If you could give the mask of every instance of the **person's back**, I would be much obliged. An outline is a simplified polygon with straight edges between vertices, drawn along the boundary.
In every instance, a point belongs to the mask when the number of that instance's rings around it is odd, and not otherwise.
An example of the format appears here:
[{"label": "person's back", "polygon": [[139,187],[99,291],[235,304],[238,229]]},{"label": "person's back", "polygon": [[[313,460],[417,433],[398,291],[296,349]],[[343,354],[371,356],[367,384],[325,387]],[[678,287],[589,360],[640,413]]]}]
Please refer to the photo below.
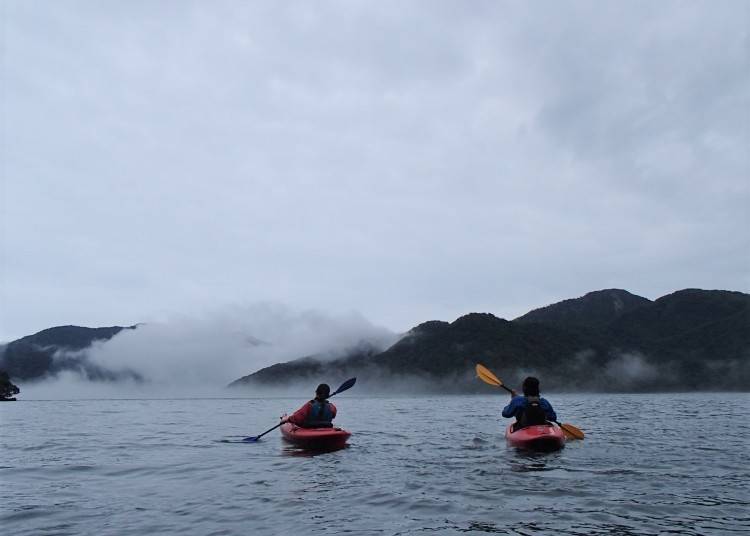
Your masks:
[{"label": "person's back", "polygon": [[544,424],[549,421],[557,421],[556,414],[550,403],[539,395],[539,379],[532,377],[527,377],[523,383],[524,396],[518,396],[515,391],[510,392],[512,397],[511,402],[502,410],[502,417],[509,418],[515,417],[516,421],[514,425],[514,430],[535,425]]},{"label": "person's back", "polygon": [[292,415],[287,418],[287,422],[290,422],[304,428],[329,428],[333,426],[332,421],[335,417],[337,412],[336,407],[331,403],[327,399],[330,394],[330,387],[326,384],[320,384],[316,390],[316,395],[314,399],[306,403]]}]

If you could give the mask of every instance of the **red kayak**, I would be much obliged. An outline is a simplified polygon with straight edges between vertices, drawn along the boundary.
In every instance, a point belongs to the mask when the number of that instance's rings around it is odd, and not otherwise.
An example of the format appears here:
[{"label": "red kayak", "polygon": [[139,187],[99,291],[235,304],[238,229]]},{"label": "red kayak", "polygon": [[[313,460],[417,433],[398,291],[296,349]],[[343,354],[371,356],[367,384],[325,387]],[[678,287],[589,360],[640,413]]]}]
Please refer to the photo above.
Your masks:
[{"label": "red kayak", "polygon": [[555,424],[535,425],[523,428],[514,432],[511,424],[507,427],[505,435],[508,444],[515,447],[532,450],[547,451],[557,450],[565,446],[565,436],[563,430]]},{"label": "red kayak", "polygon": [[347,431],[337,427],[325,428],[303,428],[291,423],[284,423],[280,428],[283,437],[286,441],[303,448],[311,450],[337,450],[345,447],[347,441],[351,434]]}]

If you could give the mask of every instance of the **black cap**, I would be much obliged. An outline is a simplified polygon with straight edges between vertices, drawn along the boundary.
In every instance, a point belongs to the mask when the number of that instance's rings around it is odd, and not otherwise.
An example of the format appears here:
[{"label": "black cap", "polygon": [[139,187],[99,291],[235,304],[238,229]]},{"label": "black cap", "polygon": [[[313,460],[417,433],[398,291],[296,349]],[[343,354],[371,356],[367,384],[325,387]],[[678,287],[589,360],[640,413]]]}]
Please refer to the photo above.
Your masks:
[{"label": "black cap", "polygon": [[321,384],[317,387],[316,392],[316,397],[323,399],[325,399],[329,397],[330,393],[330,388],[328,384]]}]

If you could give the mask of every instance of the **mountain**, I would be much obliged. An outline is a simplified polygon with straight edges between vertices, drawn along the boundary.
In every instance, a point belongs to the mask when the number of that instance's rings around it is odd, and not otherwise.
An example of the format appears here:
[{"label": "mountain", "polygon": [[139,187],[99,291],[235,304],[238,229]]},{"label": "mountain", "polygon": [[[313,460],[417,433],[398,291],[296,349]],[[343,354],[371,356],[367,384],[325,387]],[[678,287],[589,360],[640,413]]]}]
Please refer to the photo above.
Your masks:
[{"label": "mountain", "polygon": [[660,298],[647,307],[623,315],[609,326],[606,333],[617,347],[627,351],[639,351],[649,356],[654,364],[667,375],[678,378],[681,386],[692,389],[706,388],[723,389],[750,389],[750,295],[744,293],[713,290],[686,289]]},{"label": "mountain", "polygon": [[358,385],[362,390],[409,389],[413,387],[438,392],[484,391],[486,387],[474,378],[473,367],[479,361],[516,386],[526,374],[539,375],[546,389],[608,391],[723,389],[750,390],[750,295],[738,292],[685,289],[652,301],[617,288],[594,292],[532,311],[510,322],[486,313],[470,313],[452,322],[430,321],[417,326],[389,348],[379,353],[354,353],[331,361],[312,356],[262,369],[230,385],[257,388],[302,379],[313,383],[328,379],[358,376]]},{"label": "mountain", "polygon": [[[539,375],[544,390],[635,391],[690,390],[750,390],[750,295],[736,291],[684,289],[652,301],[620,289],[605,289],[536,309],[509,322],[488,313],[469,313],[451,322],[432,320],[415,326],[388,348],[362,342],[345,352],[311,355],[249,373],[230,384],[234,388],[284,387],[301,381],[312,387],[318,383],[342,381],[357,375],[358,392],[486,392],[490,388],[476,380],[473,368],[480,361],[511,385],[518,385],[526,375]],[[63,371],[74,371],[91,380],[143,379],[132,370],[113,370],[88,358],[92,347],[137,326],[93,328],[65,326],[48,329],[0,346],[0,370],[8,371],[9,380],[24,381],[53,377]],[[265,343],[251,338],[253,345]]]},{"label": "mountain", "polygon": [[604,327],[628,313],[652,303],[651,300],[632,294],[627,291],[619,289],[607,289],[588,293],[582,297],[574,299],[568,299],[542,308],[536,309],[515,319],[514,322],[521,323],[538,323],[557,326],[564,328],[576,328],[595,329]]},{"label": "mountain", "polygon": [[6,345],[0,357],[0,369],[6,370],[10,378],[23,381],[41,379],[48,376],[54,376],[65,370],[75,371],[92,380],[115,380],[124,378],[141,379],[139,375],[132,371],[113,371],[91,362],[88,358],[87,350],[95,343],[109,340],[123,330],[133,329],[137,326],[124,327],[116,326],[111,327],[91,328],[75,326],[61,326],[47,329],[11,342]]},{"label": "mountain", "polygon": [[[703,336],[693,337],[690,346],[707,344],[709,339],[719,335],[727,336],[727,340],[735,340],[747,342],[750,335],[750,329],[729,330],[723,334],[721,326],[727,322],[740,328],[750,309],[750,295],[738,292],[686,289],[661,297],[647,307],[639,307],[620,316],[610,323],[607,332],[622,344],[647,344],[650,348],[673,346],[679,347],[683,345],[687,336],[703,331]],[[744,324],[746,329],[750,324]]]},{"label": "mountain", "polygon": [[245,376],[234,381],[228,386],[232,388],[255,385],[259,382],[267,386],[280,386],[290,383],[290,378],[297,382],[312,381],[319,376],[325,373],[328,368],[333,367],[345,374],[348,367],[360,371],[366,368],[370,359],[381,352],[382,348],[378,347],[367,341],[363,341],[358,345],[345,351],[340,357],[336,357],[328,355],[316,355],[304,357],[290,362],[275,364],[250,375]]},{"label": "mountain", "polygon": [[499,369],[506,369],[522,367],[542,367],[555,360],[560,354],[581,351],[586,348],[586,341],[575,333],[560,329],[552,325],[526,325],[501,319],[486,313],[471,313],[451,322],[430,322],[417,327],[375,359],[379,365],[392,374],[404,373],[439,379],[473,369],[475,363],[479,361]]}]

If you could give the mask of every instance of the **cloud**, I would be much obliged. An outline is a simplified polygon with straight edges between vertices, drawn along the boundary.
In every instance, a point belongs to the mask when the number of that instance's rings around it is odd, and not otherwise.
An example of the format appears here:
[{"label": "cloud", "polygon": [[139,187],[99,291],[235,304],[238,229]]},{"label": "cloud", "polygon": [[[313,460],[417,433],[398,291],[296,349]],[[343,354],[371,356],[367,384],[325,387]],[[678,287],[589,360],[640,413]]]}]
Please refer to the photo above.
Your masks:
[{"label": "cloud", "polygon": [[183,387],[188,390],[206,388],[210,389],[223,387],[231,381],[265,366],[319,353],[325,358],[339,357],[362,341],[367,341],[382,349],[395,342],[397,336],[386,329],[374,325],[358,313],[334,315],[312,310],[296,311],[280,304],[259,303],[224,308],[192,316],[174,316],[162,321],[143,324],[136,329],[123,331],[106,343],[95,346],[89,353],[91,362],[108,369],[131,369],[141,374],[146,380],[158,386]]},{"label": "cloud", "polygon": [[108,382],[93,382],[84,378],[76,371],[62,371],[53,378],[48,378],[43,381],[27,382],[18,382],[22,397],[26,400],[52,400],[114,398],[130,398],[134,396],[147,396],[154,393],[142,389],[137,382],[127,381],[114,383]]},{"label": "cloud", "polygon": [[623,353],[617,355],[614,359],[606,363],[602,380],[607,387],[611,388],[616,385],[618,388],[627,390],[636,387],[650,386],[652,382],[659,380],[660,372],[654,364],[647,362],[644,356],[634,353]]},{"label": "cloud", "polygon": [[559,3],[552,5],[489,2],[453,3],[292,2],[282,7],[232,1],[205,3],[4,3],[3,107],[13,134],[2,147],[5,175],[2,217],[5,285],[0,289],[2,337],[11,339],[58,324],[103,325],[138,322],[164,311],[212,308],[237,301],[281,301],[302,309],[356,310],[399,332],[430,318],[452,319],[473,310],[512,318],[538,306],[599,288],[619,287],[653,298],[686,286],[750,290],[746,252],[750,247],[750,229],[746,115],[750,82],[745,2]]}]

